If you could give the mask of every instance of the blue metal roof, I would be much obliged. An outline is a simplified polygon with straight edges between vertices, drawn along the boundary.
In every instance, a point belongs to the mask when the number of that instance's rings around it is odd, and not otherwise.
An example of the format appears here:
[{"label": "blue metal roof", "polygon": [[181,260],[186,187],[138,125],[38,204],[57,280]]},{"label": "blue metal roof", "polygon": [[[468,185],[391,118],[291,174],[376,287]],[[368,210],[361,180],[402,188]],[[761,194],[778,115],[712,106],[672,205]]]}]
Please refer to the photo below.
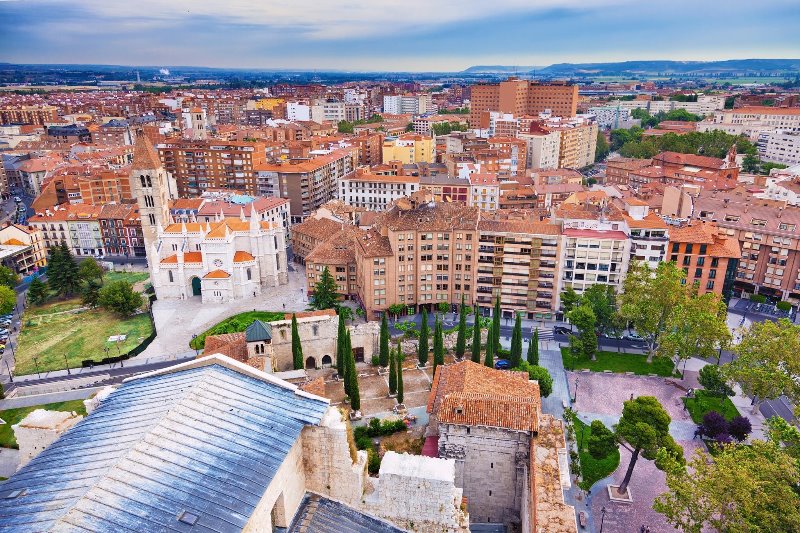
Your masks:
[{"label": "blue metal roof", "polygon": [[[24,532],[89,530],[94,532],[151,531],[241,531],[305,424],[318,424],[329,404],[297,394],[294,390],[214,364],[127,381],[93,412],[0,486],[0,494],[23,488],[25,493],[13,499],[0,499],[0,531]],[[194,527],[176,519],[185,510],[200,517]]]},{"label": "blue metal roof", "polygon": [[304,498],[298,510],[288,531],[290,533],[404,533],[405,531],[388,522],[360,512],[341,503],[333,501],[313,493],[307,493]]}]

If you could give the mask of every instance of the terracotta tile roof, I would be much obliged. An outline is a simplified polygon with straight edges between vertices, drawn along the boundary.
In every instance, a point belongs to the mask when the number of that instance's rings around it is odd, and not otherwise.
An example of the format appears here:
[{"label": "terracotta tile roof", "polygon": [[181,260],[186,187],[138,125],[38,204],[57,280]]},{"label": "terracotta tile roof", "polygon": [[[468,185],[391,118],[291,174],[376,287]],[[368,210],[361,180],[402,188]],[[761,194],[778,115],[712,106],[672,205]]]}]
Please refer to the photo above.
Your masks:
[{"label": "terracotta tile roof", "polygon": [[98,218],[105,219],[126,219],[134,208],[134,206],[130,204],[104,204]]},{"label": "terracotta tile roof", "polygon": [[204,225],[200,223],[193,223],[189,222],[184,224],[180,223],[171,224],[164,228],[164,233],[182,233],[184,225],[187,232],[198,233],[202,231],[204,227]]},{"label": "terracotta tile roof", "polygon": [[566,237],[585,238],[606,239],[623,240],[627,240],[627,236],[623,231],[609,230],[576,229],[571,228],[563,229],[563,233]]},{"label": "terracotta tile roof", "polygon": [[[654,213],[648,213],[648,215],[642,219],[638,220],[625,215],[625,220],[630,228],[655,229],[667,229],[667,225],[659,216]],[[645,202],[642,202],[643,205],[649,205]]]},{"label": "terracotta tile roof", "polygon": [[191,251],[184,253],[184,263],[202,263],[202,251]]},{"label": "terracotta tile roof", "polygon": [[397,201],[394,207],[381,213],[375,225],[386,226],[393,231],[404,230],[433,231],[472,230],[476,229],[480,211],[478,207],[470,207],[454,203],[437,202],[421,203],[414,207],[406,197]]},{"label": "terracotta tile roof", "polygon": [[537,432],[538,428],[539,399],[532,397],[522,397],[514,395],[470,393],[452,393],[445,396],[436,413],[437,422],[462,425],[495,427],[519,431]]},{"label": "terracotta tile roof", "polygon": [[16,246],[27,246],[22,242],[17,239],[13,238],[10,239],[2,243],[3,245]]},{"label": "terracotta tile roof", "polygon": [[662,152],[653,158],[653,163],[662,162],[668,164],[680,164],[701,167],[718,169],[724,167],[725,160],[712,157],[690,154],[686,154],[674,152]]},{"label": "terracotta tile roof", "polygon": [[304,391],[321,397],[326,397],[325,386],[324,378],[321,376],[313,380],[307,382],[300,386],[299,388]]},{"label": "terracotta tile roof", "polygon": [[231,333],[206,336],[204,353],[198,356],[199,357],[216,353],[221,353],[241,362],[247,362],[247,349],[244,332]]},{"label": "terracotta tile roof", "polygon": [[199,209],[203,204],[205,200],[201,198],[178,198],[170,202],[170,209]]},{"label": "terracotta tile roof", "polygon": [[543,235],[560,235],[561,231],[560,226],[553,224],[548,224],[527,220],[503,220],[481,219],[478,225],[478,230],[486,232],[515,233],[519,233]]},{"label": "terracotta tile roof", "polygon": [[711,257],[732,258],[737,258],[741,257],[741,252],[739,241],[735,238],[720,234],[718,226],[713,223],[696,222],[689,225],[670,229],[669,236],[670,242],[701,244],[705,244],[709,245],[707,255]]},{"label": "terracotta tile roof", "polygon": [[177,264],[178,260],[176,254],[174,254],[164,258],[159,262],[162,264]]},{"label": "terracotta tile roof", "polygon": [[293,225],[290,229],[293,235],[298,234],[306,235],[317,239],[324,240],[342,229],[342,224],[326,218],[318,218],[309,217],[300,224]]},{"label": "terracotta tile roof", "polygon": [[364,257],[383,257],[394,256],[393,251],[388,237],[384,237],[378,230],[372,228],[366,231],[363,231],[355,235],[355,242],[357,242]]},{"label": "terracotta tile roof", "polygon": [[539,398],[539,385],[529,381],[527,373],[518,371],[500,371],[467,360],[455,364],[438,366],[428,401],[427,408],[428,413],[435,413],[442,401],[448,394],[457,393],[471,393],[513,395],[523,397],[534,397]]},{"label": "terracotta tile roof", "polygon": [[352,227],[347,227],[336,232],[329,238],[325,241],[316,245],[312,251],[306,256],[306,262],[314,264],[343,265],[355,262],[355,254],[354,250],[356,235],[360,230]]},{"label": "terracotta tile roof", "polygon": [[231,275],[223,270],[218,269],[210,272],[203,276],[203,279],[226,279],[231,277]]},{"label": "terracotta tile roof", "polygon": [[139,170],[149,170],[161,168],[161,164],[158,153],[153,145],[145,135],[138,135],[136,140],[132,165],[132,169]]},{"label": "terracotta tile roof", "polygon": [[248,252],[239,250],[235,252],[233,260],[235,263],[251,261],[255,260],[254,256]]}]

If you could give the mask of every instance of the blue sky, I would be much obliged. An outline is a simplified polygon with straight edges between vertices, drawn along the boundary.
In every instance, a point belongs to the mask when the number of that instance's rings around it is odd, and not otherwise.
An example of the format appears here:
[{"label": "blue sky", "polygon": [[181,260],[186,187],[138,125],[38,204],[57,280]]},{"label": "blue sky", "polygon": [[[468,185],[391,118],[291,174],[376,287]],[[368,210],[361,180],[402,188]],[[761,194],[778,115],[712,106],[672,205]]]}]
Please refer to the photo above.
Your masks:
[{"label": "blue sky", "polygon": [[460,70],[472,65],[547,65],[560,62],[616,61],[638,59],[706,60],[744,58],[800,58],[800,10],[797,0],[672,0],[666,3],[641,0],[233,0],[0,0],[0,61],[35,63],[88,63],[134,65],[184,65],[228,67],[369,70]]}]

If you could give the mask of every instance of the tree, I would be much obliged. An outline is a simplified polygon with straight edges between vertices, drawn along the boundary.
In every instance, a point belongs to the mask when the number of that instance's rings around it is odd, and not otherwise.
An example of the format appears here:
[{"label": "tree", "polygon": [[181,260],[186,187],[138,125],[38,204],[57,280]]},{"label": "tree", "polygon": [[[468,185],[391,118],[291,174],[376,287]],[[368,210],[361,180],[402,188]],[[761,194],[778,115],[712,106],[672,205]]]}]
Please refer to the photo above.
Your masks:
[{"label": "tree", "polygon": [[487,336],[487,340],[486,351],[484,359],[484,365],[490,368],[493,368],[494,364],[493,350],[494,346],[493,335],[493,328],[489,328]]},{"label": "tree", "polygon": [[[351,351],[348,357],[348,369],[347,376],[349,387],[350,406],[353,411],[360,411],[360,394],[357,371],[355,365],[355,359]],[[348,344],[350,344],[350,336],[348,332]]]},{"label": "tree", "polygon": [[749,173],[757,173],[759,170],[761,162],[758,156],[753,154],[747,154],[743,159],[741,168],[742,172]]},{"label": "tree", "polygon": [[82,301],[84,305],[91,307],[96,307],[99,305],[100,295],[100,291],[102,287],[101,283],[95,279],[89,279],[82,290]]},{"label": "tree", "polygon": [[351,339],[349,330],[345,330],[343,346],[343,373],[341,376],[343,380],[344,389],[346,397],[350,397],[350,389],[351,385],[350,374],[351,373],[350,360],[354,358],[352,351]]},{"label": "tree", "polygon": [[[397,390],[397,376],[396,361],[396,357],[393,351],[390,353],[389,372],[388,384],[389,386],[389,395],[396,394]],[[398,342],[398,351],[400,350],[399,341]]]},{"label": "tree", "polygon": [[530,380],[534,380],[538,382],[541,397],[548,397],[552,392],[553,380],[549,372],[546,368],[539,366],[528,366],[527,369]]},{"label": "tree", "polygon": [[398,319],[400,314],[404,311],[405,307],[404,305],[400,304],[393,304],[388,307],[388,312],[393,315],[394,315],[395,319],[395,323]]},{"label": "tree", "polygon": [[672,262],[660,262],[654,273],[644,262],[633,262],[623,283],[623,291],[619,296],[620,314],[633,325],[638,334],[644,338],[648,346],[648,363],[652,361],[657,349],[659,340],[666,329],[676,308],[683,303],[687,296],[686,288],[683,284],[686,274]]},{"label": "tree", "polygon": [[11,313],[16,305],[17,297],[17,293],[13,289],[8,287],[4,285],[0,285],[0,314],[4,315]]},{"label": "tree", "polygon": [[466,313],[467,313],[463,295],[462,294],[461,304],[459,310],[459,320],[455,350],[455,354],[458,359],[463,358],[466,350],[466,336],[467,332]]},{"label": "tree", "polygon": [[46,283],[44,282],[37,276],[30,283],[27,293],[28,302],[32,305],[37,306],[42,304],[48,298],[48,288]]},{"label": "tree", "polygon": [[599,420],[593,420],[590,426],[591,434],[588,440],[588,449],[591,456],[596,459],[602,459],[617,450],[618,446],[615,434],[610,430]]},{"label": "tree", "polygon": [[563,311],[565,315],[569,313],[572,309],[578,305],[582,297],[571,287],[569,287],[561,293],[561,302]]},{"label": "tree", "polygon": [[338,301],[338,287],[334,279],[327,266],[325,266],[318,282],[316,283],[314,293],[311,298],[310,304],[312,308],[318,310],[334,308]]},{"label": "tree", "polygon": [[19,281],[19,276],[12,270],[6,266],[0,265],[0,286],[6,286],[13,289],[15,288]]},{"label": "tree", "polygon": [[575,371],[575,364],[577,360],[583,356],[583,345],[580,338],[576,335],[572,334],[568,337],[569,346],[568,347],[572,360],[572,370]]},{"label": "tree", "polygon": [[340,314],[338,324],[336,354],[336,363],[337,373],[340,378],[344,376],[346,357],[346,339],[347,331],[345,321]]},{"label": "tree", "polygon": [[512,367],[518,367],[522,359],[522,354],[523,344],[521,322],[521,317],[518,312],[516,315],[515,324],[512,333],[510,352],[510,360]]},{"label": "tree", "polygon": [[400,347],[400,343],[398,340],[397,363],[397,400],[398,404],[403,404],[404,400],[404,394],[403,371],[403,358],[402,353]]},{"label": "tree", "polygon": [[539,361],[539,335],[538,328],[536,328],[533,333],[532,338],[529,345],[527,355],[527,362],[531,365],[538,365]]},{"label": "tree", "polygon": [[[341,321],[353,320],[354,316],[353,311],[350,307],[343,305],[339,305],[337,304],[334,308]],[[361,311],[361,308],[357,308],[357,311]]]},{"label": "tree", "polygon": [[707,437],[714,439],[719,435],[723,433],[728,433],[728,422],[718,411],[709,411],[703,415],[701,427],[702,434]]},{"label": "tree", "polygon": [[734,416],[728,424],[728,433],[735,439],[740,442],[746,440],[752,430],[752,424],[748,418],[741,416]]},{"label": "tree", "polygon": [[480,317],[478,311],[478,306],[475,306],[474,311],[473,336],[471,351],[471,360],[476,363],[480,363],[481,339],[481,334]]},{"label": "tree", "polygon": [[733,360],[722,367],[724,375],[730,380],[740,383],[744,392],[755,399],[753,406],[753,413],[757,413],[761,403],[767,399],[774,399],[786,394],[796,406],[800,401],[800,386],[793,377],[800,375],[800,326],[793,324],[786,318],[775,321],[754,322],[744,334],[740,343],[735,350],[736,356]]},{"label": "tree", "polygon": [[582,349],[581,356],[595,361],[598,344],[595,330],[596,320],[595,315],[591,308],[588,304],[583,304],[572,309],[568,315],[569,321],[577,327]]},{"label": "tree", "polygon": [[614,323],[616,315],[616,293],[614,289],[611,285],[597,283],[591,286],[586,290],[580,300],[581,304],[586,304],[591,308],[595,316],[595,328],[602,333],[606,333],[613,330]]},{"label": "tree", "polygon": [[713,458],[699,450],[685,467],[664,452],[659,453],[659,461],[664,464],[668,491],[656,498],[652,508],[665,516],[668,522],[676,528],[687,533],[700,533],[704,531],[745,532],[779,532],[800,531],[800,496],[796,490],[800,477],[800,471],[796,462],[774,442],[754,441],[751,446],[722,445]]},{"label": "tree", "polygon": [[348,133],[352,134],[354,131],[354,124],[345,120],[337,122],[337,131],[340,133]]},{"label": "tree", "polygon": [[444,314],[450,309],[450,305],[446,302],[441,301],[437,305],[437,311],[442,314]]},{"label": "tree", "polygon": [[426,309],[423,306],[422,315],[422,322],[420,330],[418,349],[418,361],[420,366],[423,367],[427,364],[429,352],[428,340],[429,334],[428,318]]},{"label": "tree", "polygon": [[[625,495],[636,463],[640,454],[647,459],[654,460],[659,449],[663,448],[678,461],[683,461],[682,449],[669,434],[670,416],[655,397],[649,396],[641,396],[634,399],[625,401],[621,418],[615,429],[617,440],[629,449],[632,455],[624,479],[617,490],[620,495]],[[656,466],[661,468],[657,461]]]},{"label": "tree", "polygon": [[291,323],[291,341],[293,361],[293,368],[296,370],[302,369],[304,365],[303,351],[298,329],[298,324],[296,314],[293,313]]},{"label": "tree", "polygon": [[500,296],[497,296],[496,298],[492,316],[492,336],[494,344],[493,343],[492,350],[495,354],[500,348],[500,340],[501,334],[500,330],[501,326],[501,315],[502,313],[500,303]]},{"label": "tree", "polygon": [[700,369],[698,376],[698,380],[708,393],[716,397],[730,396],[734,394],[733,389],[729,386],[727,381],[720,368],[714,365],[706,365]]},{"label": "tree", "polygon": [[719,349],[727,347],[731,339],[731,334],[726,322],[727,307],[720,297],[713,293],[707,293],[699,296],[694,295],[682,299],[674,308],[667,320],[666,330],[661,334],[658,350],[662,355],[676,358],[676,364],[683,360],[693,357],[704,358],[709,358],[717,355]]},{"label": "tree", "polygon": [[81,262],[79,266],[78,273],[80,279],[84,281],[97,280],[102,282],[104,271],[98,262],[93,257],[88,257]]},{"label": "tree", "polygon": [[610,146],[603,133],[599,131],[597,135],[595,162],[599,162],[604,160],[610,152]]},{"label": "tree", "polygon": [[381,367],[387,367],[389,363],[390,351],[389,345],[390,337],[387,319],[387,313],[383,313],[380,330],[379,343],[379,363]]},{"label": "tree", "polygon": [[128,281],[120,280],[105,285],[99,292],[99,304],[103,307],[117,313],[122,316],[129,316],[142,307],[143,301],[142,295],[133,290],[132,286]]},{"label": "tree", "polygon": [[63,297],[68,297],[76,293],[80,290],[80,279],[78,275],[78,267],[73,257],[70,249],[64,242],[51,248],[47,274],[50,287],[59,295]]},{"label": "tree", "polygon": [[433,371],[435,375],[437,366],[444,364],[444,355],[445,351],[444,347],[442,325],[438,315],[435,317],[435,323],[433,345]]}]

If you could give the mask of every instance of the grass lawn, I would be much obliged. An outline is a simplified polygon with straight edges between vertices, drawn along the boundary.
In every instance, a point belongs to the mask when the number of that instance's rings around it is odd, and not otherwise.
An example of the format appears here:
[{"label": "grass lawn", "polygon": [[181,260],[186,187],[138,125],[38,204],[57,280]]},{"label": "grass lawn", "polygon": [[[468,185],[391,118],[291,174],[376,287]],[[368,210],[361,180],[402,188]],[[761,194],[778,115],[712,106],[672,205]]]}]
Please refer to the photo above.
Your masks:
[{"label": "grass lawn", "polygon": [[[575,371],[586,369],[596,372],[607,370],[617,373],[633,372],[637,375],[645,375],[654,374],[665,377],[674,376],[674,364],[668,357],[655,357],[652,363],[647,363],[647,354],[635,354],[604,351],[598,351],[595,361],[584,359],[578,359],[574,364]],[[561,350],[563,363],[566,369],[573,369],[573,359],[568,347],[562,347]]]},{"label": "grass lawn", "polygon": [[[23,375],[35,373],[37,369],[33,357],[37,358],[39,371],[43,372],[65,368],[65,356],[71,368],[80,367],[82,360],[100,360],[106,357],[104,347],[109,346],[108,357],[126,353],[140,344],[144,338],[152,334],[152,327],[148,313],[142,313],[126,319],[101,308],[74,313],[64,312],[82,307],[79,298],[56,302],[36,308],[28,308],[25,314],[16,352],[16,374]],[[126,334],[126,340],[118,344],[107,342],[108,336]]]},{"label": "grass lawn", "polygon": [[694,398],[683,398],[683,401],[687,408],[693,421],[698,424],[702,423],[703,416],[708,412],[712,411],[716,411],[723,415],[726,420],[730,420],[734,417],[740,414],[732,402],[729,397],[716,397],[709,394],[704,390],[696,390]]},{"label": "grass lawn", "polygon": [[575,428],[577,443],[584,445],[580,452],[580,460],[582,472],[582,481],[578,484],[582,489],[587,490],[591,489],[592,485],[598,481],[606,477],[615,471],[619,465],[620,459],[620,454],[618,449],[604,458],[598,460],[591,456],[588,450],[588,441],[591,434],[591,427],[578,419],[575,424]]},{"label": "grass lawn", "polygon": [[283,320],[286,315],[282,312],[260,311],[248,311],[227,318],[205,331],[190,342],[190,347],[194,349],[200,349],[204,347],[205,343],[205,339],[207,335],[242,332],[256,319],[266,322],[279,320]]},{"label": "grass lawn", "polygon": [[76,412],[81,415],[86,415],[85,407],[82,400],[74,400],[70,401],[20,408],[10,409],[0,412],[0,418],[7,423],[0,425],[0,447],[13,448],[18,448],[11,426],[20,421],[31,412],[37,409],[44,409],[54,411],[61,411]]},{"label": "grass lawn", "polygon": [[149,273],[145,272],[118,272],[106,272],[103,277],[104,284],[123,280],[128,282],[132,285],[134,285],[138,282],[144,281],[149,278]]}]

